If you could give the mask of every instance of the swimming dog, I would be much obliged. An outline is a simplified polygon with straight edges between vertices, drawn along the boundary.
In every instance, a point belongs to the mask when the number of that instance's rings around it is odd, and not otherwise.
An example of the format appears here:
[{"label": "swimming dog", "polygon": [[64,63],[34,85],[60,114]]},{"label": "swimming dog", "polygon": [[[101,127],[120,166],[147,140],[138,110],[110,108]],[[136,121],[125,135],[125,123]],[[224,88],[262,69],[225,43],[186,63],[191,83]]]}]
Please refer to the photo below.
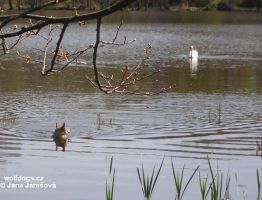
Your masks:
[{"label": "swimming dog", "polygon": [[68,142],[70,141],[69,137],[70,129],[65,127],[65,122],[60,128],[57,122],[56,124],[56,128],[52,136],[53,140],[56,144],[56,152],[58,149],[58,147],[62,147],[62,150],[65,151],[65,147],[66,147]]}]

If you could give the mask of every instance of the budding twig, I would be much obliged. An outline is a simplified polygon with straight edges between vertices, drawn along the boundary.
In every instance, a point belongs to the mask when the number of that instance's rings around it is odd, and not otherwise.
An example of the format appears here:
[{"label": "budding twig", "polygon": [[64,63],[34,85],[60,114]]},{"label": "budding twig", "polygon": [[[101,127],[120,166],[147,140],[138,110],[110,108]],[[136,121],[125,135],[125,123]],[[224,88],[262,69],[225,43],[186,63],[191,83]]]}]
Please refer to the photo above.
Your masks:
[{"label": "budding twig", "polygon": [[[111,6],[102,10],[93,13],[89,13],[80,15],[75,8],[74,16],[64,17],[43,16],[34,14],[32,13],[49,6],[64,2],[65,0],[55,0],[44,5],[19,14],[0,17],[3,21],[0,25],[0,38],[2,50],[5,55],[7,53],[25,39],[32,36],[36,36],[44,40],[44,47],[35,47],[42,55],[42,60],[36,60],[33,55],[23,54],[17,51],[17,55],[25,60],[25,62],[34,62],[42,64],[41,73],[43,75],[48,75],[55,71],[61,71],[69,66],[73,62],[78,63],[78,60],[87,54],[88,50],[93,50],[91,63],[93,68],[94,78],[90,78],[86,76],[87,80],[95,87],[107,94],[112,93],[146,95],[150,95],[157,94],[168,91],[172,87],[162,88],[158,88],[158,91],[141,92],[138,87],[138,83],[150,78],[160,72],[160,70],[154,70],[148,73],[144,73],[144,67],[153,55],[153,47],[149,44],[144,48],[143,55],[138,64],[134,67],[126,66],[121,71],[120,77],[110,74],[102,73],[97,64],[97,58],[99,47],[105,46],[116,47],[130,44],[136,41],[135,39],[129,41],[125,35],[122,41],[117,43],[120,31],[123,25],[123,21],[118,25],[111,41],[103,41],[101,38],[100,31],[102,18],[115,12],[135,1],[136,0],[124,0],[118,1]],[[64,36],[69,24],[77,22],[84,26],[86,21],[93,20],[91,19],[96,19],[96,34],[95,43],[74,52],[70,52],[62,48],[62,43]],[[58,24],[62,24],[61,31],[55,45],[55,49],[52,50],[50,46],[54,41],[52,35],[53,31],[59,28]],[[23,25],[16,25],[6,28],[8,24],[18,19],[28,19],[28,22]],[[48,34],[42,34],[42,28],[49,26],[49,30]],[[8,40],[10,38],[16,38],[10,44]],[[88,61],[84,63],[88,66]]]}]

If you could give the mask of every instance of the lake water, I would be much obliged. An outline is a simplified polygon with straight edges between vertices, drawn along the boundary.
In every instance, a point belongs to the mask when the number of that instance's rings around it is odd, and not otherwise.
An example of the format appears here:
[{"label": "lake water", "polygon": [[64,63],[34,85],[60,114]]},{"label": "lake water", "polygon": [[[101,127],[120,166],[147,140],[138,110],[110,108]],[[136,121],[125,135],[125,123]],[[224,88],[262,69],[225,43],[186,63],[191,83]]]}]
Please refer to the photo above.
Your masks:
[{"label": "lake water", "polygon": [[[156,84],[164,87],[176,83],[176,88],[166,93],[152,96],[122,95],[106,95],[94,89],[84,76],[91,73],[91,50],[83,58],[86,65],[70,66],[61,73],[46,77],[40,76],[41,66],[35,63],[24,64],[23,60],[11,55],[1,58],[0,65],[0,176],[1,184],[12,182],[3,180],[5,176],[43,177],[44,184],[55,184],[57,188],[41,189],[2,188],[0,194],[1,199],[58,199],[99,200],[105,198],[105,189],[110,159],[113,155],[116,172],[115,199],[143,199],[136,169],[143,164],[148,173],[165,158],[164,165],[152,199],[175,199],[175,189],[171,166],[171,158],[173,158],[176,169],[181,170],[184,165],[187,178],[199,164],[203,176],[208,175],[207,154],[212,160],[213,168],[231,176],[230,193],[233,199],[248,199],[252,200],[257,198],[256,169],[261,169],[261,157],[256,156],[256,140],[262,138],[262,13],[223,13],[219,12],[167,13],[151,12],[144,14],[132,12],[130,13],[119,13],[110,18],[106,18],[102,28],[102,40],[107,41],[113,38],[120,19],[124,19],[125,23],[119,34],[118,41],[122,42],[125,35],[129,41],[137,38],[134,43],[121,47],[104,47],[99,49],[98,64],[99,69],[116,73],[123,65],[136,66],[143,54],[144,47],[149,43],[153,46],[153,56],[144,70],[148,72],[161,68],[161,72],[155,79],[151,78],[140,85],[143,90],[155,88]],[[71,50],[84,48],[94,42],[95,24],[91,23],[84,26],[70,25],[63,41],[63,48]],[[65,152],[55,150],[51,137],[56,122],[65,122],[71,130],[71,140]],[[37,50],[32,48],[42,45],[40,41],[34,38],[24,41],[19,48],[20,52],[38,57]],[[197,175],[184,195],[186,199],[200,199]],[[188,60],[188,49],[192,44],[199,50],[199,59],[197,65]],[[15,180],[16,184],[26,182]]]}]

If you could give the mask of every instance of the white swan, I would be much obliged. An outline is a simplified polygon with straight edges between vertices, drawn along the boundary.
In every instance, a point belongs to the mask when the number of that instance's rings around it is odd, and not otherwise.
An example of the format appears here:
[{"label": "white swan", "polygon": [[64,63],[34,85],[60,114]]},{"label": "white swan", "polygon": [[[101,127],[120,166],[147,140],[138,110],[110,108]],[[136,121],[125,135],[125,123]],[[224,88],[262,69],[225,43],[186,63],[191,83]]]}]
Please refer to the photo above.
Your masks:
[{"label": "white swan", "polygon": [[193,59],[198,59],[198,51],[194,49],[194,46],[191,46],[190,49],[189,53],[189,57]]}]

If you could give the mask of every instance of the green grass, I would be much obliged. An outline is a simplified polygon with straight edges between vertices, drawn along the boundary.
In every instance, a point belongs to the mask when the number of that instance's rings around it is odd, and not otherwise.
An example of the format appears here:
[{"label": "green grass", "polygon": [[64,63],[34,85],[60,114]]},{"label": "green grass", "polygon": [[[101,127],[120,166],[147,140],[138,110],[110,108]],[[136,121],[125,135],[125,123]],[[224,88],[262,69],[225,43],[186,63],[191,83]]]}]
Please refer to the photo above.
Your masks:
[{"label": "green grass", "polygon": [[193,177],[199,168],[199,166],[196,168],[190,177],[187,181],[185,185],[186,186],[183,186],[184,176],[184,168],[185,170],[184,166],[181,173],[180,174],[177,170],[176,172],[173,161],[171,161],[172,166],[172,170],[175,183],[176,192],[176,196],[175,199],[178,200],[182,200],[184,194],[186,189],[187,189],[187,188]]},{"label": "green grass", "polygon": [[115,176],[115,168],[113,168],[113,157],[111,157],[109,171],[109,176],[106,181],[106,200],[113,200],[114,198],[114,192]]},{"label": "green grass", "polygon": [[260,200],[260,196],[261,186],[260,177],[258,169],[257,170],[257,174],[256,172],[257,177],[257,181],[258,191],[257,200]]},{"label": "green grass", "polygon": [[[230,199],[229,194],[230,177],[228,173],[225,183],[224,182],[224,178],[223,173],[219,173],[218,169],[216,174],[215,175],[211,165],[210,159],[207,157],[209,168],[209,169],[211,176],[212,180],[211,178],[210,190],[211,188],[211,200],[215,200]],[[224,196],[222,193],[223,191],[223,186],[225,184]]]},{"label": "green grass", "polygon": [[[187,190],[195,175],[198,171],[198,177],[199,189],[200,197],[194,197],[194,200],[232,200],[230,192],[230,176],[228,171],[225,177],[223,172],[219,171],[217,166],[216,172],[213,168],[211,163],[211,159],[207,156],[208,168],[208,172],[203,177],[199,166],[196,167],[193,172],[187,180],[185,177],[185,166],[180,170],[176,170],[173,159],[171,162],[171,167],[172,173],[174,180],[174,189],[176,193],[175,200],[182,200],[186,191],[191,192]],[[158,169],[154,167],[152,172],[148,174],[146,172],[143,163],[141,168],[137,168],[137,173],[144,200],[151,200],[153,192],[160,175],[164,161],[164,157]],[[106,200],[114,200],[115,180],[115,174],[116,170],[113,166],[113,157],[111,157],[110,162],[108,176],[106,180]],[[261,200],[260,195],[261,187],[260,174],[258,168],[256,171],[257,195],[257,200]],[[240,198],[239,200],[244,200],[245,196],[244,199]]]},{"label": "green grass", "polygon": [[199,169],[199,184],[200,188],[201,200],[206,200],[207,198],[207,196],[210,190],[209,190],[210,188],[207,183],[208,183],[208,175],[207,177],[203,179],[201,177],[201,173]]},{"label": "green grass", "polygon": [[142,169],[137,168],[137,171],[139,180],[143,194],[145,200],[150,200],[157,181],[161,170],[163,165],[164,159],[163,159],[159,168],[156,174],[155,173],[155,166],[152,173],[150,174],[152,175],[145,175],[145,173],[144,168],[142,163]]}]

